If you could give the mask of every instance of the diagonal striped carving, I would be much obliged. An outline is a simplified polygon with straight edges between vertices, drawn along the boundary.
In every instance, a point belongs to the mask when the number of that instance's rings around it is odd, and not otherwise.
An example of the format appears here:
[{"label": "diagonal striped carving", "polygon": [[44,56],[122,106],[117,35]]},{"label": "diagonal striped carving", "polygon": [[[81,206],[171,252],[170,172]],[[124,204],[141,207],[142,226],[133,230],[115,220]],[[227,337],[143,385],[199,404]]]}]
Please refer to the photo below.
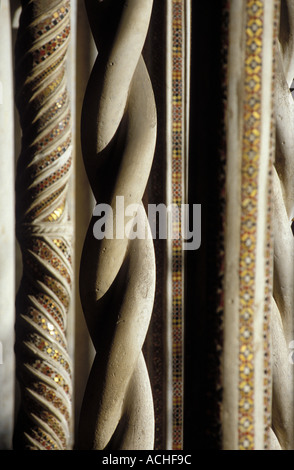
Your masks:
[{"label": "diagonal striped carving", "polygon": [[71,222],[68,207],[67,196],[72,164],[70,103],[66,85],[66,58],[70,29],[70,1],[23,0],[15,53],[15,96],[22,132],[22,144],[17,166],[16,185],[16,206],[17,236],[23,257],[23,274],[16,301],[16,351],[17,375],[21,392],[21,403],[14,434],[14,449],[64,450],[69,447],[71,409],[71,362],[67,349],[66,331],[67,327],[67,316],[71,298],[72,280]]}]

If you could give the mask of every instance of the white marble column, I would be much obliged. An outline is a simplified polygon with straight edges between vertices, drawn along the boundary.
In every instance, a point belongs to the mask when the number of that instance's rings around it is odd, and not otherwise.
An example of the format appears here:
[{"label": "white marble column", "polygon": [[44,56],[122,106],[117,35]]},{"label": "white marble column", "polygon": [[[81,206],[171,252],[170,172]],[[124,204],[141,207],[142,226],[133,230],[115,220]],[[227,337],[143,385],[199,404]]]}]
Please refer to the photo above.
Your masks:
[{"label": "white marble column", "polygon": [[71,181],[73,155],[72,150],[72,121],[66,64],[71,24],[71,4],[69,0],[59,1],[38,0],[30,1],[23,0],[15,51],[15,99],[22,131],[21,151],[17,163],[16,186],[16,232],[22,253],[23,273],[16,299],[16,370],[21,392],[21,401],[14,433],[14,449],[64,450],[71,447],[72,419],[72,363],[67,344],[67,331],[72,300],[72,289],[74,284],[73,265],[73,235]]},{"label": "white marble column", "polygon": [[14,338],[15,302],[15,261],[14,194],[14,121],[13,88],[12,55],[10,5],[9,0],[0,0],[0,29],[1,33],[0,50],[0,160],[1,164],[0,179],[0,307],[0,382],[1,386],[0,409],[0,449],[11,449],[14,417]]},{"label": "white marble column", "polygon": [[223,447],[230,450],[267,449],[270,445],[272,371],[271,366],[271,310],[273,250],[272,243],[273,230],[272,207],[272,167],[274,159],[274,124],[273,113],[274,65],[279,3],[275,1],[233,0],[228,3],[230,20],[229,25],[227,78],[226,138],[227,152],[225,242],[224,322],[223,393],[222,424],[223,428]]}]

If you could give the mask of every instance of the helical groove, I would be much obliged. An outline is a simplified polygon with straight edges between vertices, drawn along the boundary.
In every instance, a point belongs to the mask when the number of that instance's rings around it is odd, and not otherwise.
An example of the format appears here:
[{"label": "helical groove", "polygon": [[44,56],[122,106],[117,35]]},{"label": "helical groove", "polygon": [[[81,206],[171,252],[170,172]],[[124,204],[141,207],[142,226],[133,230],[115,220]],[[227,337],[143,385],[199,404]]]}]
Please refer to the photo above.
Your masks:
[{"label": "helical groove", "polygon": [[[96,354],[87,385],[81,411],[77,449],[152,449],[154,438],[154,414],[151,387],[142,349],[152,313],[155,287],[155,264],[153,242],[145,209],[142,201],[152,164],[156,140],[156,109],[151,82],[142,55],[142,51],[147,33],[152,9],[152,0],[140,0],[122,1],[108,0],[100,2],[89,0],[86,4],[89,20],[98,51],[98,55],[90,77],[85,95],[82,116],[81,136],[84,162],[91,187],[97,203],[86,237],[82,255],[80,273],[80,294],[87,325],[96,350]],[[112,230],[103,232],[103,223],[99,225],[100,205],[111,208],[111,218],[105,220]],[[137,229],[144,226],[144,236],[138,236]],[[101,230],[97,230],[97,222]]]},{"label": "helical groove", "polygon": [[282,0],[281,6],[279,43],[276,54],[275,109],[276,133],[276,155],[274,168],[273,191],[274,263],[273,304],[272,324],[273,370],[272,425],[276,440],[275,446],[281,449],[294,450],[294,429],[293,425],[294,411],[294,366],[289,359],[290,351],[289,346],[294,337],[293,319],[294,305],[294,246],[293,233],[291,227],[294,214],[294,188],[293,184],[294,172],[293,150],[294,146],[294,103],[290,89],[294,76],[294,0]]},{"label": "helical groove", "polygon": [[17,163],[16,186],[16,232],[22,254],[23,273],[16,300],[16,340],[15,344],[17,375],[21,393],[21,402],[14,434],[14,448],[34,450],[65,450],[70,446],[71,405],[72,386],[71,381],[71,360],[68,351],[66,334],[73,279],[72,266],[72,228],[68,206],[68,189],[72,166],[71,118],[66,75],[66,60],[70,31],[70,0],[23,0],[15,51],[15,96],[22,132],[21,152]]}]

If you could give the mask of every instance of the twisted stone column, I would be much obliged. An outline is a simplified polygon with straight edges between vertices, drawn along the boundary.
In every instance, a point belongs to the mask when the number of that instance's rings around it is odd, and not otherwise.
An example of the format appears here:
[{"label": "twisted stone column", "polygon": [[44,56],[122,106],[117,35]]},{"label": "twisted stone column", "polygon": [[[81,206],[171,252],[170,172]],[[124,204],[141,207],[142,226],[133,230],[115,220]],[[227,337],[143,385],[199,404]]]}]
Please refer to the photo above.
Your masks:
[{"label": "twisted stone column", "polygon": [[278,442],[272,444],[288,450],[294,450],[294,374],[294,366],[289,360],[289,346],[294,337],[293,319],[294,309],[294,242],[291,227],[294,215],[294,161],[293,157],[294,139],[294,104],[290,89],[294,76],[294,0],[282,0],[281,5],[281,13],[279,43],[276,54],[277,70],[275,85],[276,150],[276,157],[274,169],[273,197],[274,259],[273,312],[272,334],[273,338],[273,409],[272,426]]},{"label": "twisted stone column", "polygon": [[68,448],[71,411],[71,361],[67,351],[66,329],[68,308],[70,303],[72,279],[71,254],[71,225],[67,202],[67,192],[71,170],[71,122],[69,100],[66,84],[65,63],[70,31],[70,0],[23,0],[16,50],[15,78],[16,100],[22,131],[22,146],[17,168],[16,187],[16,201],[17,235],[23,256],[23,275],[16,301],[16,347],[17,374],[21,391],[21,404],[14,436],[14,449],[64,449]]},{"label": "twisted stone column", "polygon": [[[82,304],[89,331],[96,350],[96,355],[85,393],[80,420],[78,448],[87,449],[152,449],[154,437],[154,422],[151,389],[142,350],[152,311],[155,285],[155,268],[153,244],[142,200],[152,163],[156,137],[156,110],[151,84],[141,53],[147,32],[152,8],[152,0],[135,0],[118,2],[114,0],[99,2],[89,0],[85,2],[98,51],[98,56],[87,87],[82,116],[82,146],[86,170],[97,203],[109,204],[113,212],[113,237],[106,233],[99,241],[94,235],[97,216],[93,216],[86,238],[82,256],[80,274],[80,291]],[[127,217],[117,203],[119,196],[126,207],[138,210]],[[136,237],[136,224],[147,228],[145,236]],[[94,213],[99,214],[99,205]]]}]

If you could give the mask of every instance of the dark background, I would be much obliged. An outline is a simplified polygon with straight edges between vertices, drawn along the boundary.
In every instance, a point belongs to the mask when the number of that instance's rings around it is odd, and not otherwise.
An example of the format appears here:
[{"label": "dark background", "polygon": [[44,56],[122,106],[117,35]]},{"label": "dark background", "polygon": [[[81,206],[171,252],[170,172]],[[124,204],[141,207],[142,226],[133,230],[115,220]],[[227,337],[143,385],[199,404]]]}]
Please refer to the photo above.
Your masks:
[{"label": "dark background", "polygon": [[[224,53],[226,17],[222,0],[215,2],[205,2],[198,0],[192,0],[192,27],[190,123],[188,201],[191,208],[193,204],[201,204],[202,216],[202,235],[200,249],[186,252],[184,335],[184,450],[221,449],[220,403],[221,397],[220,365],[222,342],[222,277],[221,273],[223,237],[222,233],[224,177],[224,165],[223,160],[224,150],[223,118],[225,54]],[[165,102],[166,19],[165,2],[155,0],[153,10],[149,33],[144,50],[144,55],[153,85],[158,113],[158,132],[155,156],[147,193],[148,202],[157,204],[165,200],[166,123]],[[165,346],[164,342],[165,322],[165,278],[166,258],[162,241],[154,240],[157,268],[157,280],[155,304],[152,321],[146,344],[146,355],[152,381],[156,418],[156,436],[155,449],[164,449],[165,435]]]}]

